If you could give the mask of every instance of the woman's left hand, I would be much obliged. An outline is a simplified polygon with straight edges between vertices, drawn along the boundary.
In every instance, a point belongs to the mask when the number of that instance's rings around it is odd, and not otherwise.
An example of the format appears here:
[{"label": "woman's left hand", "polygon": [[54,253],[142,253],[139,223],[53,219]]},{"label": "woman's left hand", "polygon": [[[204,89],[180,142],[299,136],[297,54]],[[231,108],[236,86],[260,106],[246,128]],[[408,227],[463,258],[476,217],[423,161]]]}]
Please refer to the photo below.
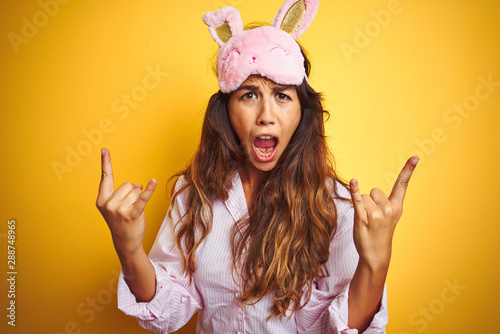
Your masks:
[{"label": "woman's left hand", "polygon": [[364,261],[373,270],[387,270],[390,262],[392,244],[392,240],[395,228],[402,214],[404,198],[409,181],[413,171],[418,161],[418,157],[412,156],[406,163],[399,175],[388,198],[381,189],[375,188],[371,190],[370,194],[360,194],[359,185],[356,179],[351,179],[350,184],[350,190],[354,208],[354,242],[361,261]]}]

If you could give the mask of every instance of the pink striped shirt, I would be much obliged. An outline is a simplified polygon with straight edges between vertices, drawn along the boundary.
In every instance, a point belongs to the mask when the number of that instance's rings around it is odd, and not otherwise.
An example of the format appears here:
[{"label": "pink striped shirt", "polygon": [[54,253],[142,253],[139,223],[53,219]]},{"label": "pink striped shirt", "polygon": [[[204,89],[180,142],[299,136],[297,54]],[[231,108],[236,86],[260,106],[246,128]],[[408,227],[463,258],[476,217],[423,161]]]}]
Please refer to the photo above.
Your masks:
[{"label": "pink striped shirt", "polygon": [[[328,276],[314,281],[311,299],[306,306],[289,317],[283,318],[275,317],[267,321],[273,297],[269,295],[253,305],[240,306],[239,300],[240,286],[234,282],[231,270],[232,255],[230,241],[231,229],[237,221],[248,216],[247,206],[243,188],[239,175],[235,173],[232,189],[228,193],[229,197],[226,202],[217,201],[213,203],[213,228],[196,252],[197,269],[193,276],[193,284],[188,285],[188,277],[181,275],[182,269],[180,256],[173,242],[173,223],[167,216],[162,225],[149,255],[156,272],[156,294],[150,302],[137,302],[125,281],[121,272],[118,287],[118,308],[128,315],[138,318],[139,324],[146,329],[159,333],[169,333],[177,330],[187,323],[196,312],[200,312],[197,325],[197,333],[232,333],[236,334],[277,333],[328,333],[357,334],[358,330],[347,328],[349,285],[358,263],[358,256],[353,240],[353,209],[348,202],[335,200],[338,211],[338,228],[330,247],[330,259],[323,265]],[[369,327],[364,333],[375,334],[385,333],[385,327],[388,321],[386,288],[385,286],[380,309],[375,315]],[[187,193],[183,192],[173,204],[172,215],[174,222],[188,210],[185,206]],[[350,192],[337,182],[336,185],[339,195],[350,198]]]}]

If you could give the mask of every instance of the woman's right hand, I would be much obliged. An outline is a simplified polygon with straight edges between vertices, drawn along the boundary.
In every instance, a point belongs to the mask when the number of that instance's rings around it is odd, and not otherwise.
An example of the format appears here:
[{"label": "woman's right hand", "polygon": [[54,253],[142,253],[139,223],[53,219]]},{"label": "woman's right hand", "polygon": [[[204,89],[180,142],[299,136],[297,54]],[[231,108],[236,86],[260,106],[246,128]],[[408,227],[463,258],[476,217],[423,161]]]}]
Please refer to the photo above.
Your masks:
[{"label": "woman's right hand", "polygon": [[113,190],[114,182],[110,154],[108,150],[103,148],[101,152],[101,157],[102,173],[96,205],[107,223],[112,235],[113,242],[117,252],[120,257],[135,253],[143,249],[142,242],[146,228],[144,209],[152,195],[157,183],[154,179],[150,180],[144,192],[142,185],[134,184],[128,182],[123,184],[115,190]]}]

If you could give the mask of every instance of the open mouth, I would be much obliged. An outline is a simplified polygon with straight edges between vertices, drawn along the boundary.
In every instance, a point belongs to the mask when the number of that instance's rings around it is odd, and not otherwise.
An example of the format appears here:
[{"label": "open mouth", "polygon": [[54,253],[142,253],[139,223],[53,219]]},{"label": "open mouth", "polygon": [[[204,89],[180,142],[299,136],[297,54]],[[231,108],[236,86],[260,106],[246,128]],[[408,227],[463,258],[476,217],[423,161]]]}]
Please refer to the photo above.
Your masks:
[{"label": "open mouth", "polygon": [[276,149],[278,142],[277,138],[269,135],[263,135],[255,138],[254,143],[254,149],[256,156],[259,160],[264,162],[272,160],[276,152]]}]

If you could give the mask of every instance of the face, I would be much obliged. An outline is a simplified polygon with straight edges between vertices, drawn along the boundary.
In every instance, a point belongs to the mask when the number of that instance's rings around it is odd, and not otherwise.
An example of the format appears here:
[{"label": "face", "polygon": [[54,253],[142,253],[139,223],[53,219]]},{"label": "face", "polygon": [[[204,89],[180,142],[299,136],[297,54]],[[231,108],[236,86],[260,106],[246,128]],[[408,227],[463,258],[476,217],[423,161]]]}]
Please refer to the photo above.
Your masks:
[{"label": "face", "polygon": [[268,171],[273,169],[285,149],[298,126],[301,118],[301,106],[294,86],[279,85],[268,79],[258,76],[249,76],[238,89],[232,93],[229,103],[229,116],[231,124],[238,137],[245,152],[249,165],[261,171]]}]

